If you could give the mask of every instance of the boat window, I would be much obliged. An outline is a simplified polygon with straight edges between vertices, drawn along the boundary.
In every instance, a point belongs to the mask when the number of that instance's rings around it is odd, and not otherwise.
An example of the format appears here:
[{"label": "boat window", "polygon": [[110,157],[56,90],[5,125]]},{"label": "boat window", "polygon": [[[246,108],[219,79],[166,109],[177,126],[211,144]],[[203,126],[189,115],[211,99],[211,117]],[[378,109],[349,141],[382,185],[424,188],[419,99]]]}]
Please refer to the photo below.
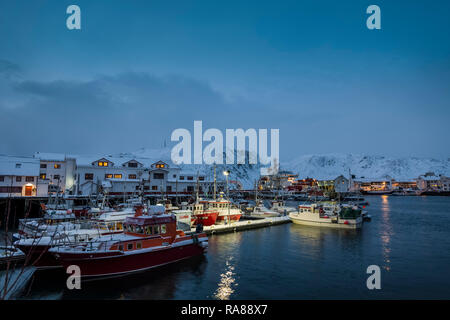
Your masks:
[{"label": "boat window", "polygon": [[132,250],[133,248],[133,243],[128,243],[127,246],[127,250]]},{"label": "boat window", "polygon": [[152,234],[152,230],[151,226],[146,226],[145,229],[146,232],[144,232],[148,235],[151,235]]},{"label": "boat window", "polygon": [[123,224],[120,222],[118,222],[116,226],[116,229],[119,230],[123,230]]},{"label": "boat window", "polygon": [[118,250],[123,251],[124,248],[122,244],[121,243],[118,247]]},{"label": "boat window", "polygon": [[142,242],[137,242],[136,244],[136,248],[139,249],[143,248],[142,247]]},{"label": "boat window", "polygon": [[160,225],[155,225],[157,226],[153,226],[153,234],[159,234],[160,233],[159,226]]},{"label": "boat window", "polygon": [[162,225],[161,226],[161,233],[164,234],[166,233],[166,225],[164,224]]}]

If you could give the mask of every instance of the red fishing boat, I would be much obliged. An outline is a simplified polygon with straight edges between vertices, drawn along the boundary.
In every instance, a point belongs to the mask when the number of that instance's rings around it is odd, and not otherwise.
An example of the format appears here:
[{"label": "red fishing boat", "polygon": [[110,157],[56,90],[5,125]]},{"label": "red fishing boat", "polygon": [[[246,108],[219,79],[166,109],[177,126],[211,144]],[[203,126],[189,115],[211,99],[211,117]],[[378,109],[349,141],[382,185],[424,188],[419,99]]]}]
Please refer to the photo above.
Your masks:
[{"label": "red fishing boat", "polygon": [[193,226],[200,224],[204,226],[210,226],[215,224],[219,214],[218,210],[213,210],[205,208],[204,203],[196,202],[191,204],[183,203],[181,204],[182,210],[188,210],[192,212],[191,217]]},{"label": "red fishing boat", "polygon": [[219,224],[224,224],[232,222],[236,222],[240,220],[242,213],[240,209],[235,206],[228,200],[224,199],[222,197],[218,200],[205,200],[200,202],[207,210],[214,211],[218,212],[216,223]]},{"label": "red fishing boat", "polygon": [[124,275],[153,268],[203,254],[207,250],[208,242],[206,234],[202,232],[187,235],[182,231],[176,229],[176,217],[172,214],[137,215],[127,218],[124,224],[126,231],[122,234],[99,237],[82,245],[58,247],[49,250],[62,265],[66,268],[71,265],[76,265],[80,267],[82,277],[95,277]]}]

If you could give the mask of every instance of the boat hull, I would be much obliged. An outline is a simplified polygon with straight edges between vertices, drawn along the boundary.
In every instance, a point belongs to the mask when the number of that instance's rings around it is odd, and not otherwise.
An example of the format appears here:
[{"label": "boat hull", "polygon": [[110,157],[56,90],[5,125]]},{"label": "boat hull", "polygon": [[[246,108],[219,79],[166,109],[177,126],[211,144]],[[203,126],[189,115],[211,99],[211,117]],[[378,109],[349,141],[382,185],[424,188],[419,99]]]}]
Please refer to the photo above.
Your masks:
[{"label": "boat hull", "polygon": [[290,215],[289,217],[294,224],[295,224],[318,227],[332,228],[345,229],[357,229],[361,228],[362,224],[362,218],[356,219],[357,220],[351,219],[342,219],[342,222],[337,223],[332,222],[331,219],[322,219],[325,221],[320,221],[308,219],[304,219],[296,216]]},{"label": "boat hull", "polygon": [[219,215],[216,221],[216,224],[224,224],[229,221],[234,222],[235,222],[239,221],[242,215],[240,212],[239,214],[221,215]]},{"label": "boat hull", "polygon": [[97,253],[78,253],[52,252],[56,259],[66,268],[71,265],[76,265],[80,267],[81,277],[86,278],[97,277],[120,276],[143,271],[176,262],[182,260],[201,255],[205,252],[206,248],[199,244],[193,243],[188,245],[178,246],[172,246],[157,250],[131,254],[125,254],[121,252],[117,252],[113,253],[109,252]]},{"label": "boat hull", "polygon": [[202,224],[204,226],[210,226],[215,224],[217,220],[218,216],[218,212],[207,212],[209,213],[205,213],[197,214],[193,215],[192,220],[192,225],[195,226],[198,224]]},{"label": "boat hull", "polygon": [[22,251],[25,255],[24,263],[27,265],[31,265],[39,269],[60,268],[61,266],[60,262],[56,260],[54,256],[48,251],[52,247],[48,245],[21,245],[19,244],[15,246]]}]

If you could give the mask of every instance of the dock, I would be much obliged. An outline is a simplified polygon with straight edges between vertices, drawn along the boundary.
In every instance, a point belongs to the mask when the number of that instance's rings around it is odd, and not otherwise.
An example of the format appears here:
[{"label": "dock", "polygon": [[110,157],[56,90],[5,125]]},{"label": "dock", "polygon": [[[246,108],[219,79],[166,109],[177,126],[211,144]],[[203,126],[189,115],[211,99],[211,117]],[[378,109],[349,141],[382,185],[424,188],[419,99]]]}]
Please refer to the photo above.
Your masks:
[{"label": "dock", "polygon": [[[214,225],[210,226],[204,226],[203,231],[208,235],[226,233],[241,231],[259,228],[288,223],[292,222],[291,221],[288,216],[284,216],[280,217],[273,217],[263,218],[248,220],[242,220],[237,222],[233,222],[229,224]],[[194,228],[191,232],[195,232]]]}]

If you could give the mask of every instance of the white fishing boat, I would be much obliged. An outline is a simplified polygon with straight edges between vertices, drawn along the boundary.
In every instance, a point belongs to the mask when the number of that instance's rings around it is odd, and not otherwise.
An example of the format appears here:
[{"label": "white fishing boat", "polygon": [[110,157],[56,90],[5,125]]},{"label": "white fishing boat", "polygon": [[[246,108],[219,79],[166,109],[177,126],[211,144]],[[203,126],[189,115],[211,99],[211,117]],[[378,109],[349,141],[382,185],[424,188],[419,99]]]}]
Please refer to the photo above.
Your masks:
[{"label": "white fishing boat", "polygon": [[356,206],[344,205],[329,205],[326,211],[323,205],[315,203],[311,204],[298,205],[298,211],[289,213],[289,216],[293,223],[304,225],[312,226],[336,228],[349,229],[356,229],[361,228],[363,220],[360,209]]},{"label": "white fishing boat", "polygon": [[265,218],[268,217],[278,217],[282,215],[280,213],[267,208],[267,207],[263,206],[265,205],[261,202],[259,202],[254,208],[253,206],[253,210],[250,214],[250,216],[257,217]]},{"label": "white fishing boat", "polygon": [[271,202],[272,204],[271,210],[282,214],[290,214],[288,213],[298,210],[294,207],[286,206],[284,202],[285,201],[277,200],[279,201],[275,200]]}]

